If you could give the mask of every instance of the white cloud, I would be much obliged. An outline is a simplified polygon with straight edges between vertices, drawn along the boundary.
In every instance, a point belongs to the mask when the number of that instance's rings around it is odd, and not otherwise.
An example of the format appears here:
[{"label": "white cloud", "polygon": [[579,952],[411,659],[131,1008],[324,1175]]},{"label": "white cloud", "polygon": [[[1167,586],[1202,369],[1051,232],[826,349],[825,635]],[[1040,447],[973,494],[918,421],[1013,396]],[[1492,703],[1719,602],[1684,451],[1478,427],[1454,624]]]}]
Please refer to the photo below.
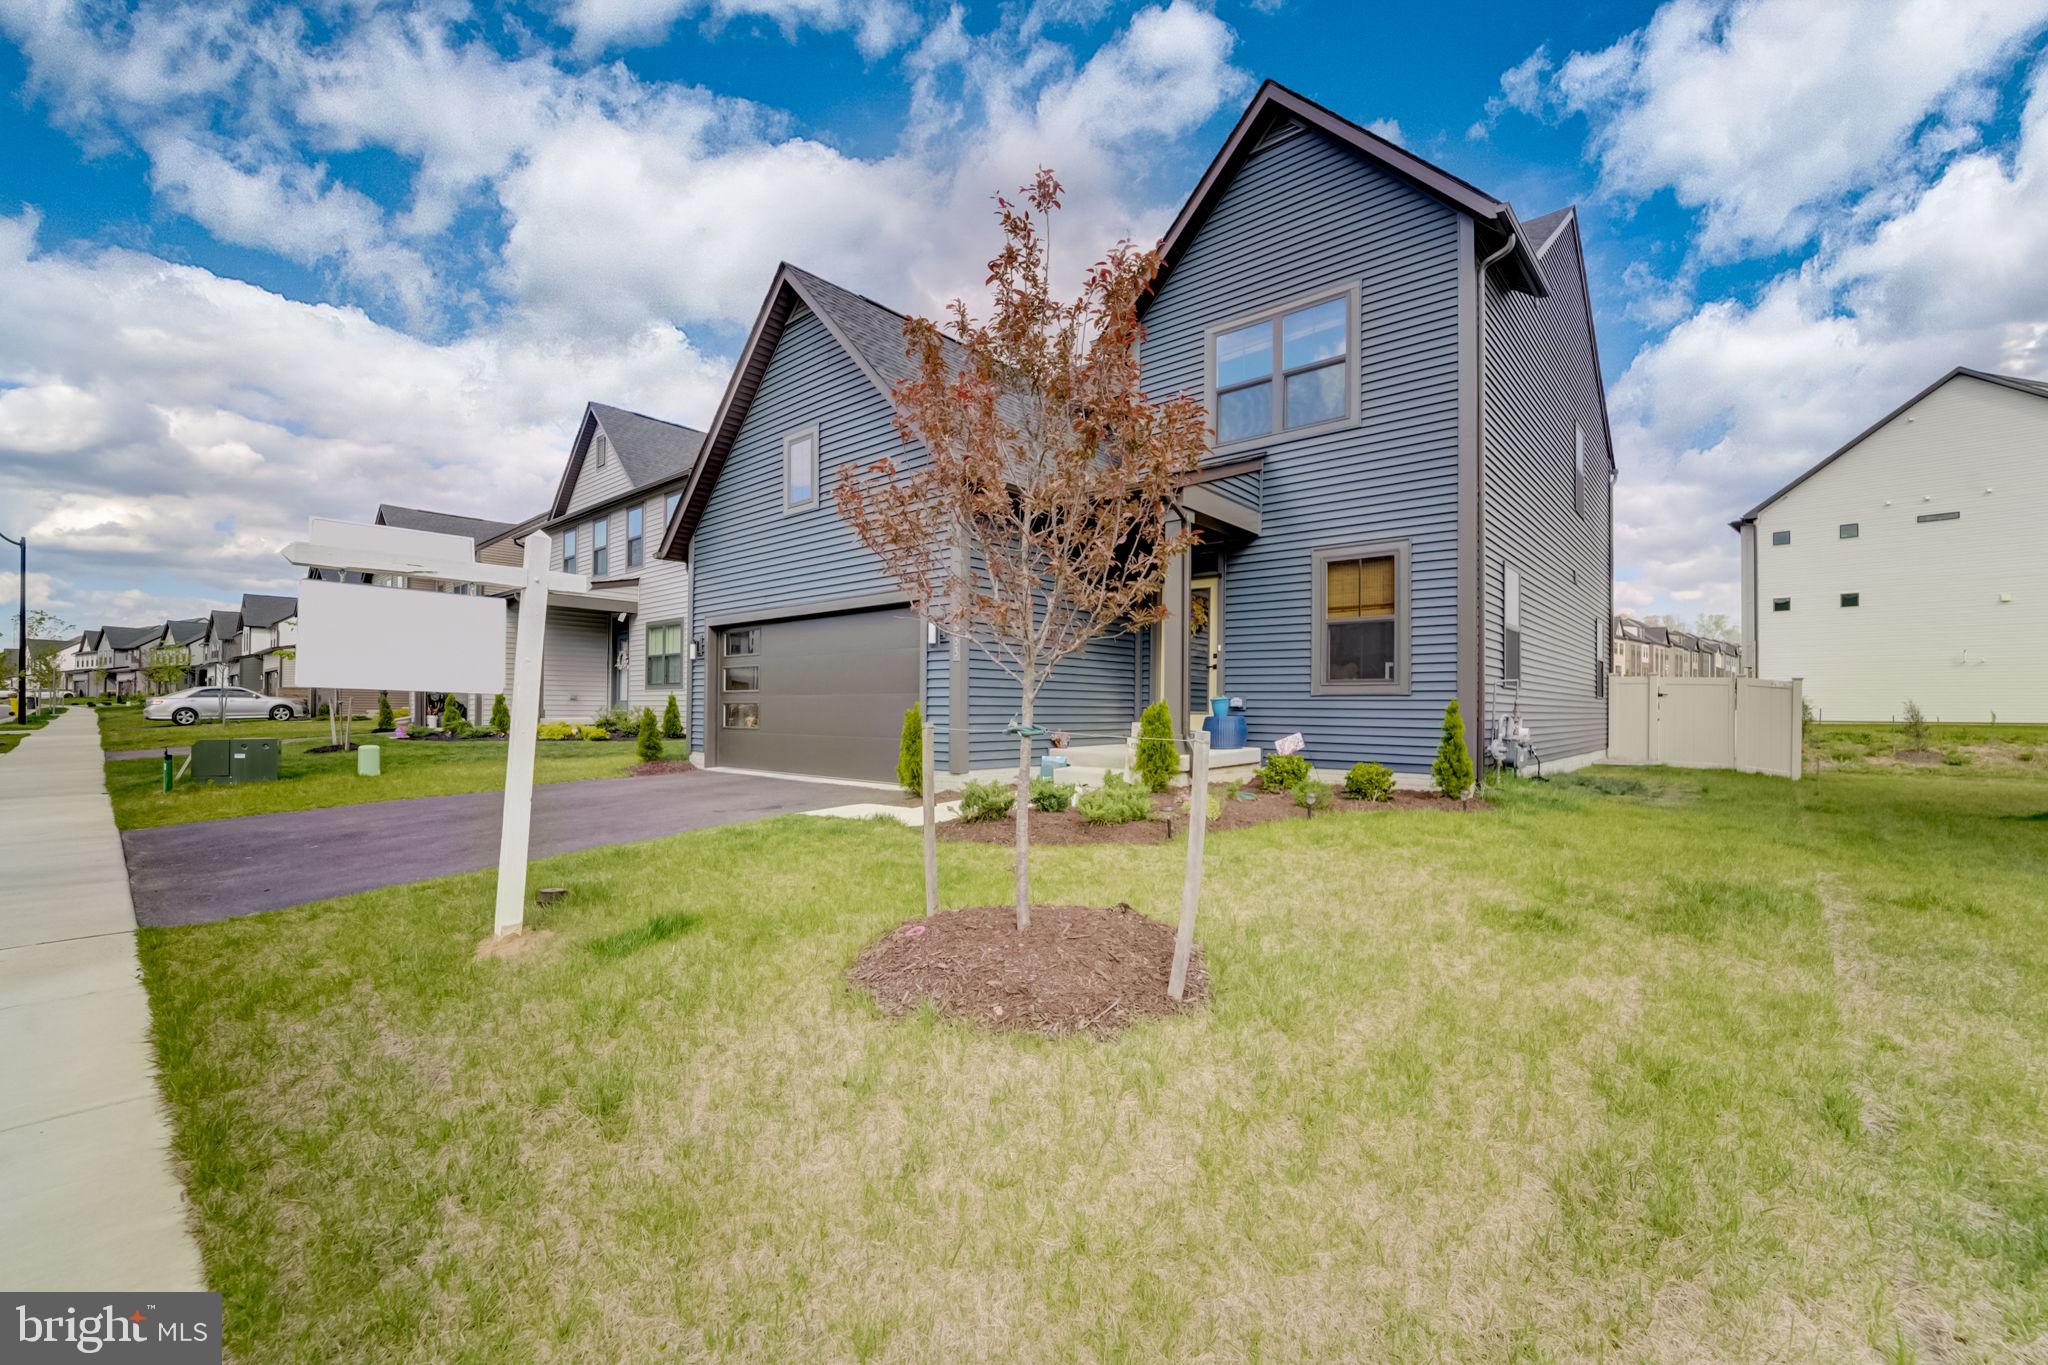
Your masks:
[{"label": "white cloud", "polygon": [[1796,247],[1820,230],[1828,207],[1911,172],[1916,133],[1935,111],[1948,122],[1919,143],[1920,153],[1938,155],[1968,143],[1966,126],[1990,114],[1984,78],[2000,68],[2048,21],[2048,0],[1871,0],[1853,5],[1799,0],[1669,0],[1643,28],[1599,51],[1574,53],[1545,81],[1548,53],[1541,50],[1503,76],[1503,100],[1526,112],[1551,110],[1588,115],[1603,189],[1618,196],[1643,199],[1665,188],[1703,215],[1699,248],[1711,258]]},{"label": "white cloud", "polygon": [[872,60],[898,48],[914,34],[919,24],[915,12],[902,0],[570,0],[563,10],[563,20],[574,32],[577,51],[587,53],[659,41],[681,17],[701,15],[712,32],[736,20],[758,19],[768,21],[793,40],[800,29],[850,33],[862,55]]},{"label": "white cloud", "polygon": [[1643,567],[1637,587],[1672,600],[1693,587],[1707,590],[1707,609],[1727,610],[1737,570],[1735,537],[1724,525],[1950,368],[1960,365],[2034,376],[2048,375],[2048,282],[2032,264],[2048,246],[2048,63],[2034,73],[2017,143],[1958,159],[1895,215],[1773,280],[1751,304],[1719,299],[1701,305],[1637,356],[1610,395],[1623,471],[1616,558]]}]

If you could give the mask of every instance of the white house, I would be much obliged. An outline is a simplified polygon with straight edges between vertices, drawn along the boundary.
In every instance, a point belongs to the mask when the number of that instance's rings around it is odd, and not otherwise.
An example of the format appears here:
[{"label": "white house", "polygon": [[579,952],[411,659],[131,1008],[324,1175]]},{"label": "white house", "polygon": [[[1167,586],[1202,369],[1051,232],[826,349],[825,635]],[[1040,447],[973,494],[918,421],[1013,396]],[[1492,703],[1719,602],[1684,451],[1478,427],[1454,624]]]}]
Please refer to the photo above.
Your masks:
[{"label": "white house", "polygon": [[1823,720],[1894,720],[1912,700],[1930,720],[2048,722],[2048,480],[2048,383],[1959,368],[1941,378],[1732,524],[1741,537],[1745,672],[1768,678],[1804,678],[1806,697]]}]

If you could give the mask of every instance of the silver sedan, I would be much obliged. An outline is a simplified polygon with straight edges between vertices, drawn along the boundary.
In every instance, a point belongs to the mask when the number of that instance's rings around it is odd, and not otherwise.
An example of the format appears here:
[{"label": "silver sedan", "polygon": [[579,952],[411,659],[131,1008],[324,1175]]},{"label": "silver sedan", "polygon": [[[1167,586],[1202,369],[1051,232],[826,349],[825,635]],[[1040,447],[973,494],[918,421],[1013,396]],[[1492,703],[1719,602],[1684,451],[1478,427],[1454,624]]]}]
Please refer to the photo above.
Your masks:
[{"label": "silver sedan", "polygon": [[180,726],[191,725],[202,719],[215,719],[224,715],[229,719],[268,718],[275,721],[290,720],[301,713],[300,705],[291,699],[267,695],[250,689],[232,686],[193,688],[151,699],[144,707],[143,714],[146,719],[171,721]]}]

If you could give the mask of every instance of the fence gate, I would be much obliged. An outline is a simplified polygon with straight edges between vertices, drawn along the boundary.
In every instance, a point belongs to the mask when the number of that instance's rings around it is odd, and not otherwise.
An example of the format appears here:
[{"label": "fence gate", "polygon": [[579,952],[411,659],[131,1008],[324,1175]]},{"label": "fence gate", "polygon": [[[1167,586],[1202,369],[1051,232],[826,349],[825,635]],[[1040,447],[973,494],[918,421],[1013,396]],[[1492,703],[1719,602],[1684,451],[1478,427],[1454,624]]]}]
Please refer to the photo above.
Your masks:
[{"label": "fence gate", "polygon": [[1611,677],[1608,761],[1620,764],[1660,764],[1683,767],[1726,769],[1800,778],[1803,686],[1798,679],[1787,682],[1734,677],[1710,678],[1632,677]]}]

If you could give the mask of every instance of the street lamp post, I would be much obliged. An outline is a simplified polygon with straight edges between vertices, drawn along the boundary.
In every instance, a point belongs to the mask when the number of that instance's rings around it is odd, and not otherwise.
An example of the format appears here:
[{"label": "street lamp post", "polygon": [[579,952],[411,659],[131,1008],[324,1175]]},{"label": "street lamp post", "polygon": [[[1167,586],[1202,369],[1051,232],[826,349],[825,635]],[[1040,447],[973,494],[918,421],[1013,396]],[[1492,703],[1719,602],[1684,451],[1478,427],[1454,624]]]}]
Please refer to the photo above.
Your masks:
[{"label": "street lamp post", "polygon": [[27,678],[29,649],[26,608],[26,536],[16,539],[0,533],[0,540],[17,546],[19,553],[18,585],[19,591],[18,617],[17,682],[17,700],[16,717],[18,721],[25,721],[28,714],[27,697]]}]

